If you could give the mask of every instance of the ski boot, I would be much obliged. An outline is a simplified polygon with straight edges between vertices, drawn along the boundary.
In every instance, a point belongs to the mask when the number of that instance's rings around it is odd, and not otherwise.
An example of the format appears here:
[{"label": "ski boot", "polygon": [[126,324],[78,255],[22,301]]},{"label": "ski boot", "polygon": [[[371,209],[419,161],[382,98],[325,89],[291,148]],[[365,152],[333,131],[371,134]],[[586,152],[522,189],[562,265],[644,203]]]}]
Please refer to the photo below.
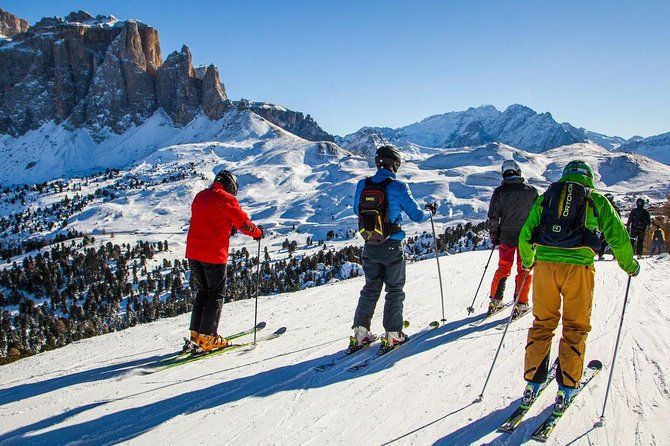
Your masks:
[{"label": "ski boot", "polygon": [[349,342],[349,346],[347,350],[347,354],[350,354],[370,344],[378,338],[373,334],[366,328],[361,326],[354,327],[354,334],[350,338]]},{"label": "ski boot", "polygon": [[530,306],[527,302],[525,303],[519,302],[514,306],[513,310],[513,314],[512,319],[516,319],[524,314],[529,311]]},{"label": "ski boot", "polygon": [[399,332],[386,332],[381,339],[381,346],[379,351],[379,355],[384,354],[393,349],[406,342],[409,338],[401,331]]},{"label": "ski boot", "polygon": [[198,346],[203,353],[207,353],[227,347],[229,345],[229,341],[219,335],[210,335],[200,334],[198,341]]},{"label": "ski boot", "polygon": [[190,330],[190,338],[184,338],[184,345],[182,349],[182,354],[197,352],[199,349],[198,341],[200,334],[196,331]]},{"label": "ski boot", "polygon": [[560,384],[556,397],[553,412],[556,415],[561,415],[567,408],[575,396],[579,392],[579,388],[575,387],[568,387]]},{"label": "ski boot", "polygon": [[540,391],[542,387],[543,383],[527,382],[524,391],[522,398],[521,404],[521,408],[528,409],[532,405]]},{"label": "ski boot", "polygon": [[501,309],[503,307],[502,300],[501,298],[494,297],[490,297],[490,300],[487,313],[489,316]]}]

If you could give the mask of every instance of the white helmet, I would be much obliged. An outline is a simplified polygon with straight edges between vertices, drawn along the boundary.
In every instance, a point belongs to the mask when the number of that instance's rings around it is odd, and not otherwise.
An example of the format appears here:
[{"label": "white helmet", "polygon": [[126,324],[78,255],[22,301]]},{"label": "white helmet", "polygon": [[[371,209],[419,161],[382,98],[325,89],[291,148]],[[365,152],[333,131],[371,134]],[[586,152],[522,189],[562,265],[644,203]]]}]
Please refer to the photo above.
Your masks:
[{"label": "white helmet", "polygon": [[510,159],[503,162],[501,170],[503,177],[512,176],[512,175],[517,176],[521,176],[522,174],[521,168],[516,161]]}]

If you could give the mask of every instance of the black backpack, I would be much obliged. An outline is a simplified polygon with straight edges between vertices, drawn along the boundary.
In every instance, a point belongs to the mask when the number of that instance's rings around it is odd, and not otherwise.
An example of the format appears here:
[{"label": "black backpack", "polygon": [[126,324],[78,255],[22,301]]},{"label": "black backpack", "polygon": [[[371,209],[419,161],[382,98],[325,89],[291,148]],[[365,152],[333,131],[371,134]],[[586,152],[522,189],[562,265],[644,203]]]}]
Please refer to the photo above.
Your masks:
[{"label": "black backpack", "polygon": [[651,218],[647,217],[648,211],[643,208],[636,207],[632,212],[632,216],[631,227],[635,229],[645,229],[649,225]]},{"label": "black backpack", "polygon": [[542,205],[543,209],[540,221],[533,238],[534,243],[545,246],[564,248],[591,247],[596,252],[602,244],[594,231],[590,231],[586,228],[587,204],[591,204],[596,213],[596,209],[589,197],[591,190],[576,182],[558,182],[552,184],[545,193]]},{"label": "black backpack", "polygon": [[400,226],[393,224],[389,221],[386,188],[394,179],[388,178],[380,183],[373,183],[370,177],[365,180],[365,185],[360,195],[358,216],[359,224],[359,232],[363,238],[368,243],[378,245],[386,241],[391,234],[400,230]]}]

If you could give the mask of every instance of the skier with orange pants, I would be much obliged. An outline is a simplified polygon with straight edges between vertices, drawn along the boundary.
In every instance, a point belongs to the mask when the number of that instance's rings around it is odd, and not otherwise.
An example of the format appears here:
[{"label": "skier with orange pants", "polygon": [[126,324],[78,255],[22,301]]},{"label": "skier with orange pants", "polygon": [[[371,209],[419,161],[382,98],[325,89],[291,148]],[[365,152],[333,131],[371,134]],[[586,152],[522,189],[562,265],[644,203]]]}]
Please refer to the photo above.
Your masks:
[{"label": "skier with orange pants", "polygon": [[533,306],[534,322],[528,333],[524,366],[524,377],[527,383],[523,398],[524,405],[532,403],[548,375],[550,350],[553,334],[562,318],[563,329],[559,347],[556,378],[559,384],[555,410],[563,410],[576,394],[584,367],[587,336],[591,329],[590,321],[595,279],[594,257],[601,245],[595,229],[603,233],[620,267],[631,276],[639,274],[640,266],[633,256],[633,251],[626,228],[609,200],[595,190],[593,170],[585,161],[571,161],[565,168],[561,179],[551,185],[545,193],[537,199],[520,233],[519,246],[524,269],[534,271],[533,294]]},{"label": "skier with orange pants", "polygon": [[491,286],[488,314],[492,314],[503,307],[502,301],[507,279],[511,274],[516,254],[517,270],[514,297],[519,296],[516,306],[513,310],[515,317],[528,311],[528,298],[531,282],[531,276],[525,279],[518,248],[519,233],[538,195],[537,190],[532,186],[525,183],[520,166],[513,160],[507,160],[503,163],[501,171],[503,179],[502,184],[494,190],[489,207],[488,221],[492,244],[499,245],[499,262]]}]

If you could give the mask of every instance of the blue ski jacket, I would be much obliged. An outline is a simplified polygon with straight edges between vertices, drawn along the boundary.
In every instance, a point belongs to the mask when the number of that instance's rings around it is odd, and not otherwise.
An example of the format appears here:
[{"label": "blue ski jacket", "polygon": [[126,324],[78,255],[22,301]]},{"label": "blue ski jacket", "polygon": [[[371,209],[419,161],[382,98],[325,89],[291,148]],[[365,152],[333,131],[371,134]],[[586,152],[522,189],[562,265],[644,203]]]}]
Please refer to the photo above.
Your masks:
[{"label": "blue ski jacket", "polygon": [[[386,191],[388,206],[389,220],[396,225],[401,225],[402,221],[401,211],[404,211],[412,221],[421,223],[430,219],[431,213],[422,209],[413,197],[408,185],[402,181],[396,179],[396,174],[387,169],[381,167],[372,178],[372,182],[376,183],[380,183],[389,178],[393,178],[392,182],[388,184]],[[359,181],[356,190],[353,209],[355,214],[358,216],[360,196],[365,184],[365,179]],[[406,235],[404,231],[400,230],[390,235],[389,239],[400,241],[404,239]]]}]

